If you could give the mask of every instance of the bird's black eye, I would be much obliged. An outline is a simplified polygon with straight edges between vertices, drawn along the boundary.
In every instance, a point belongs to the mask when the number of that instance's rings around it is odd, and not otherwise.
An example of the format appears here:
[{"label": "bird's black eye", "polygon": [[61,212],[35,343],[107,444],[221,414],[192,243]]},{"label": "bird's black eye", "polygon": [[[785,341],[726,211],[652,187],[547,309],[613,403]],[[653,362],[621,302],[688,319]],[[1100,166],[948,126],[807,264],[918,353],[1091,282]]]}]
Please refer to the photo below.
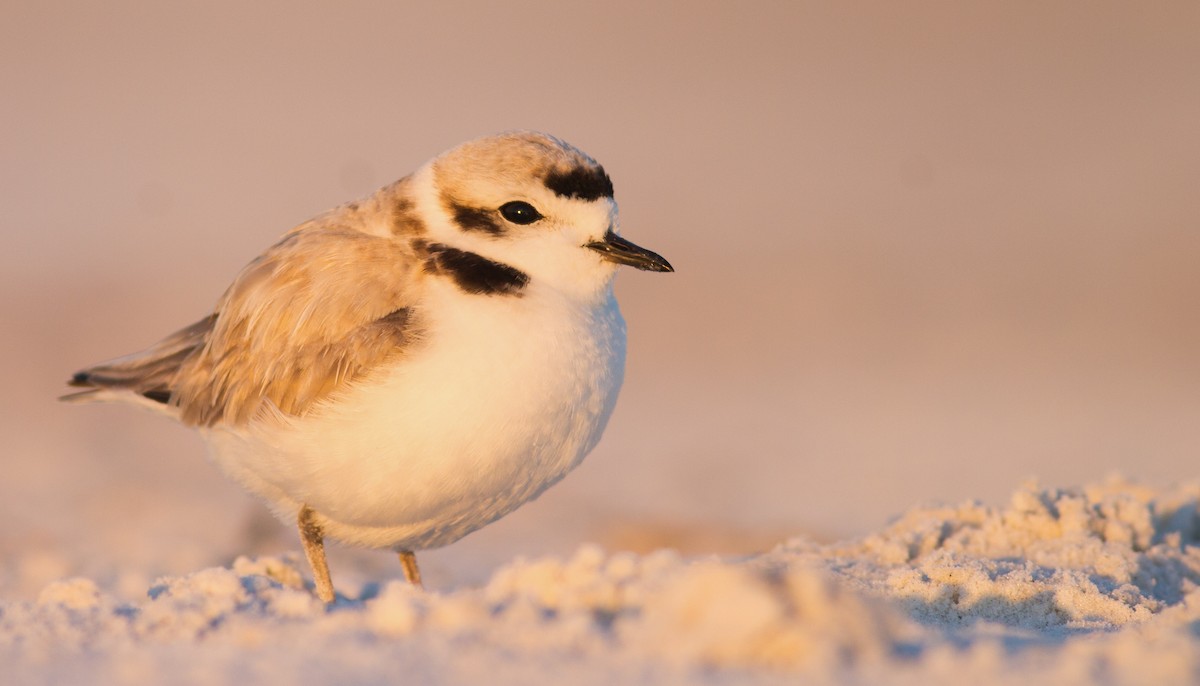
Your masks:
[{"label": "bird's black eye", "polygon": [[502,205],[499,209],[500,213],[506,220],[515,224],[524,225],[530,224],[537,221],[543,217],[533,206],[526,202],[520,201],[512,201]]}]

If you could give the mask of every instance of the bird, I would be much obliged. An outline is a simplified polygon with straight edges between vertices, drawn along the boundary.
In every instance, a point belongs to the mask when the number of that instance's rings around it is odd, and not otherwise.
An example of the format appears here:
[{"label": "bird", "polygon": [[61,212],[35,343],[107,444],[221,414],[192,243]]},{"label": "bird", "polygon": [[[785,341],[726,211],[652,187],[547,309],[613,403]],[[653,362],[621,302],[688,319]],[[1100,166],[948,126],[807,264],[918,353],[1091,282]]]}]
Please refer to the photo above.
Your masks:
[{"label": "bird", "polygon": [[445,546],[513,511],[562,479],[597,445],[611,415],[624,379],[627,331],[612,286],[620,265],[651,272],[674,272],[667,259],[622,237],[611,178],[592,157],[557,137],[534,131],[510,131],[464,142],[434,157],[408,176],[296,226],[242,269],[208,315],[140,352],[84,369],[70,377],[68,401],[125,401],[153,409],[200,431],[214,465],[298,529],[319,600],[332,604],[336,597],[325,554],[325,539],[396,552],[407,581],[422,586],[415,552]]}]

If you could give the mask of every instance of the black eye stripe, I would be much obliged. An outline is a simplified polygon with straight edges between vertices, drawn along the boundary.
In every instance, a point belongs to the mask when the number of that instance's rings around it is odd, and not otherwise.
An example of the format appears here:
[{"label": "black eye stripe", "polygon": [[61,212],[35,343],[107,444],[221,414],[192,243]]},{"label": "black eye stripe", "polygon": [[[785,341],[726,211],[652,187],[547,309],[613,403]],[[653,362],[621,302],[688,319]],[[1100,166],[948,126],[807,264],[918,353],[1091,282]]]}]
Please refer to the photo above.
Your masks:
[{"label": "black eye stripe", "polygon": [[490,211],[454,204],[452,209],[456,223],[466,231],[476,231],[500,236],[504,231],[504,227],[498,222]]}]

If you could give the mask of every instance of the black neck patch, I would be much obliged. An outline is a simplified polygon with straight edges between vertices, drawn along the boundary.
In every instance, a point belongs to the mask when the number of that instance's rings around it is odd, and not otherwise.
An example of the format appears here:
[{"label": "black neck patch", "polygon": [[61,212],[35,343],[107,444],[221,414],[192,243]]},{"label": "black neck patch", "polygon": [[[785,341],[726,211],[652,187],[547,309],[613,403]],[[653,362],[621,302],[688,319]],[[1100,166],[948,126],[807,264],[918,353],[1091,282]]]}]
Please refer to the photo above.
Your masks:
[{"label": "black neck patch", "polygon": [[529,281],[528,275],[514,267],[490,260],[478,254],[453,248],[437,243],[430,243],[423,246],[428,255],[424,263],[424,270],[429,273],[449,276],[465,293],[485,295],[505,295],[522,296],[522,291]]},{"label": "black neck patch", "polygon": [[501,235],[504,231],[504,227],[500,224],[492,211],[469,207],[455,203],[449,206],[456,222],[464,231],[474,231],[486,233],[495,236]]},{"label": "black neck patch", "polygon": [[614,191],[611,180],[602,167],[598,165],[594,167],[586,166],[577,166],[567,171],[551,171],[544,180],[544,185],[558,196],[572,198],[577,198],[589,201],[604,197],[613,197]]}]

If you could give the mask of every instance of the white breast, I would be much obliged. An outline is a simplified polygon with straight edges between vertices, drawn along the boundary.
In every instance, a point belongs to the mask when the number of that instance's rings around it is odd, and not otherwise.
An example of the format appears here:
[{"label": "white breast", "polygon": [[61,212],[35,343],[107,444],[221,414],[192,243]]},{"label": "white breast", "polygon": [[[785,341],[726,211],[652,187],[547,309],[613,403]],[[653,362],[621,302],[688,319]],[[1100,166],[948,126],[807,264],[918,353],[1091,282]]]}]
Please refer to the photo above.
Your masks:
[{"label": "white breast", "polygon": [[624,375],[625,326],[610,288],[596,306],[585,306],[531,285],[523,297],[466,296],[449,282],[434,284],[417,317],[427,326],[423,339],[393,365],[304,417],[257,422],[240,430],[214,429],[208,432],[215,462],[290,519],[303,503],[322,515],[327,535],[355,544],[402,549],[421,549],[445,545],[517,508],[563,477],[596,445],[612,410]]}]

